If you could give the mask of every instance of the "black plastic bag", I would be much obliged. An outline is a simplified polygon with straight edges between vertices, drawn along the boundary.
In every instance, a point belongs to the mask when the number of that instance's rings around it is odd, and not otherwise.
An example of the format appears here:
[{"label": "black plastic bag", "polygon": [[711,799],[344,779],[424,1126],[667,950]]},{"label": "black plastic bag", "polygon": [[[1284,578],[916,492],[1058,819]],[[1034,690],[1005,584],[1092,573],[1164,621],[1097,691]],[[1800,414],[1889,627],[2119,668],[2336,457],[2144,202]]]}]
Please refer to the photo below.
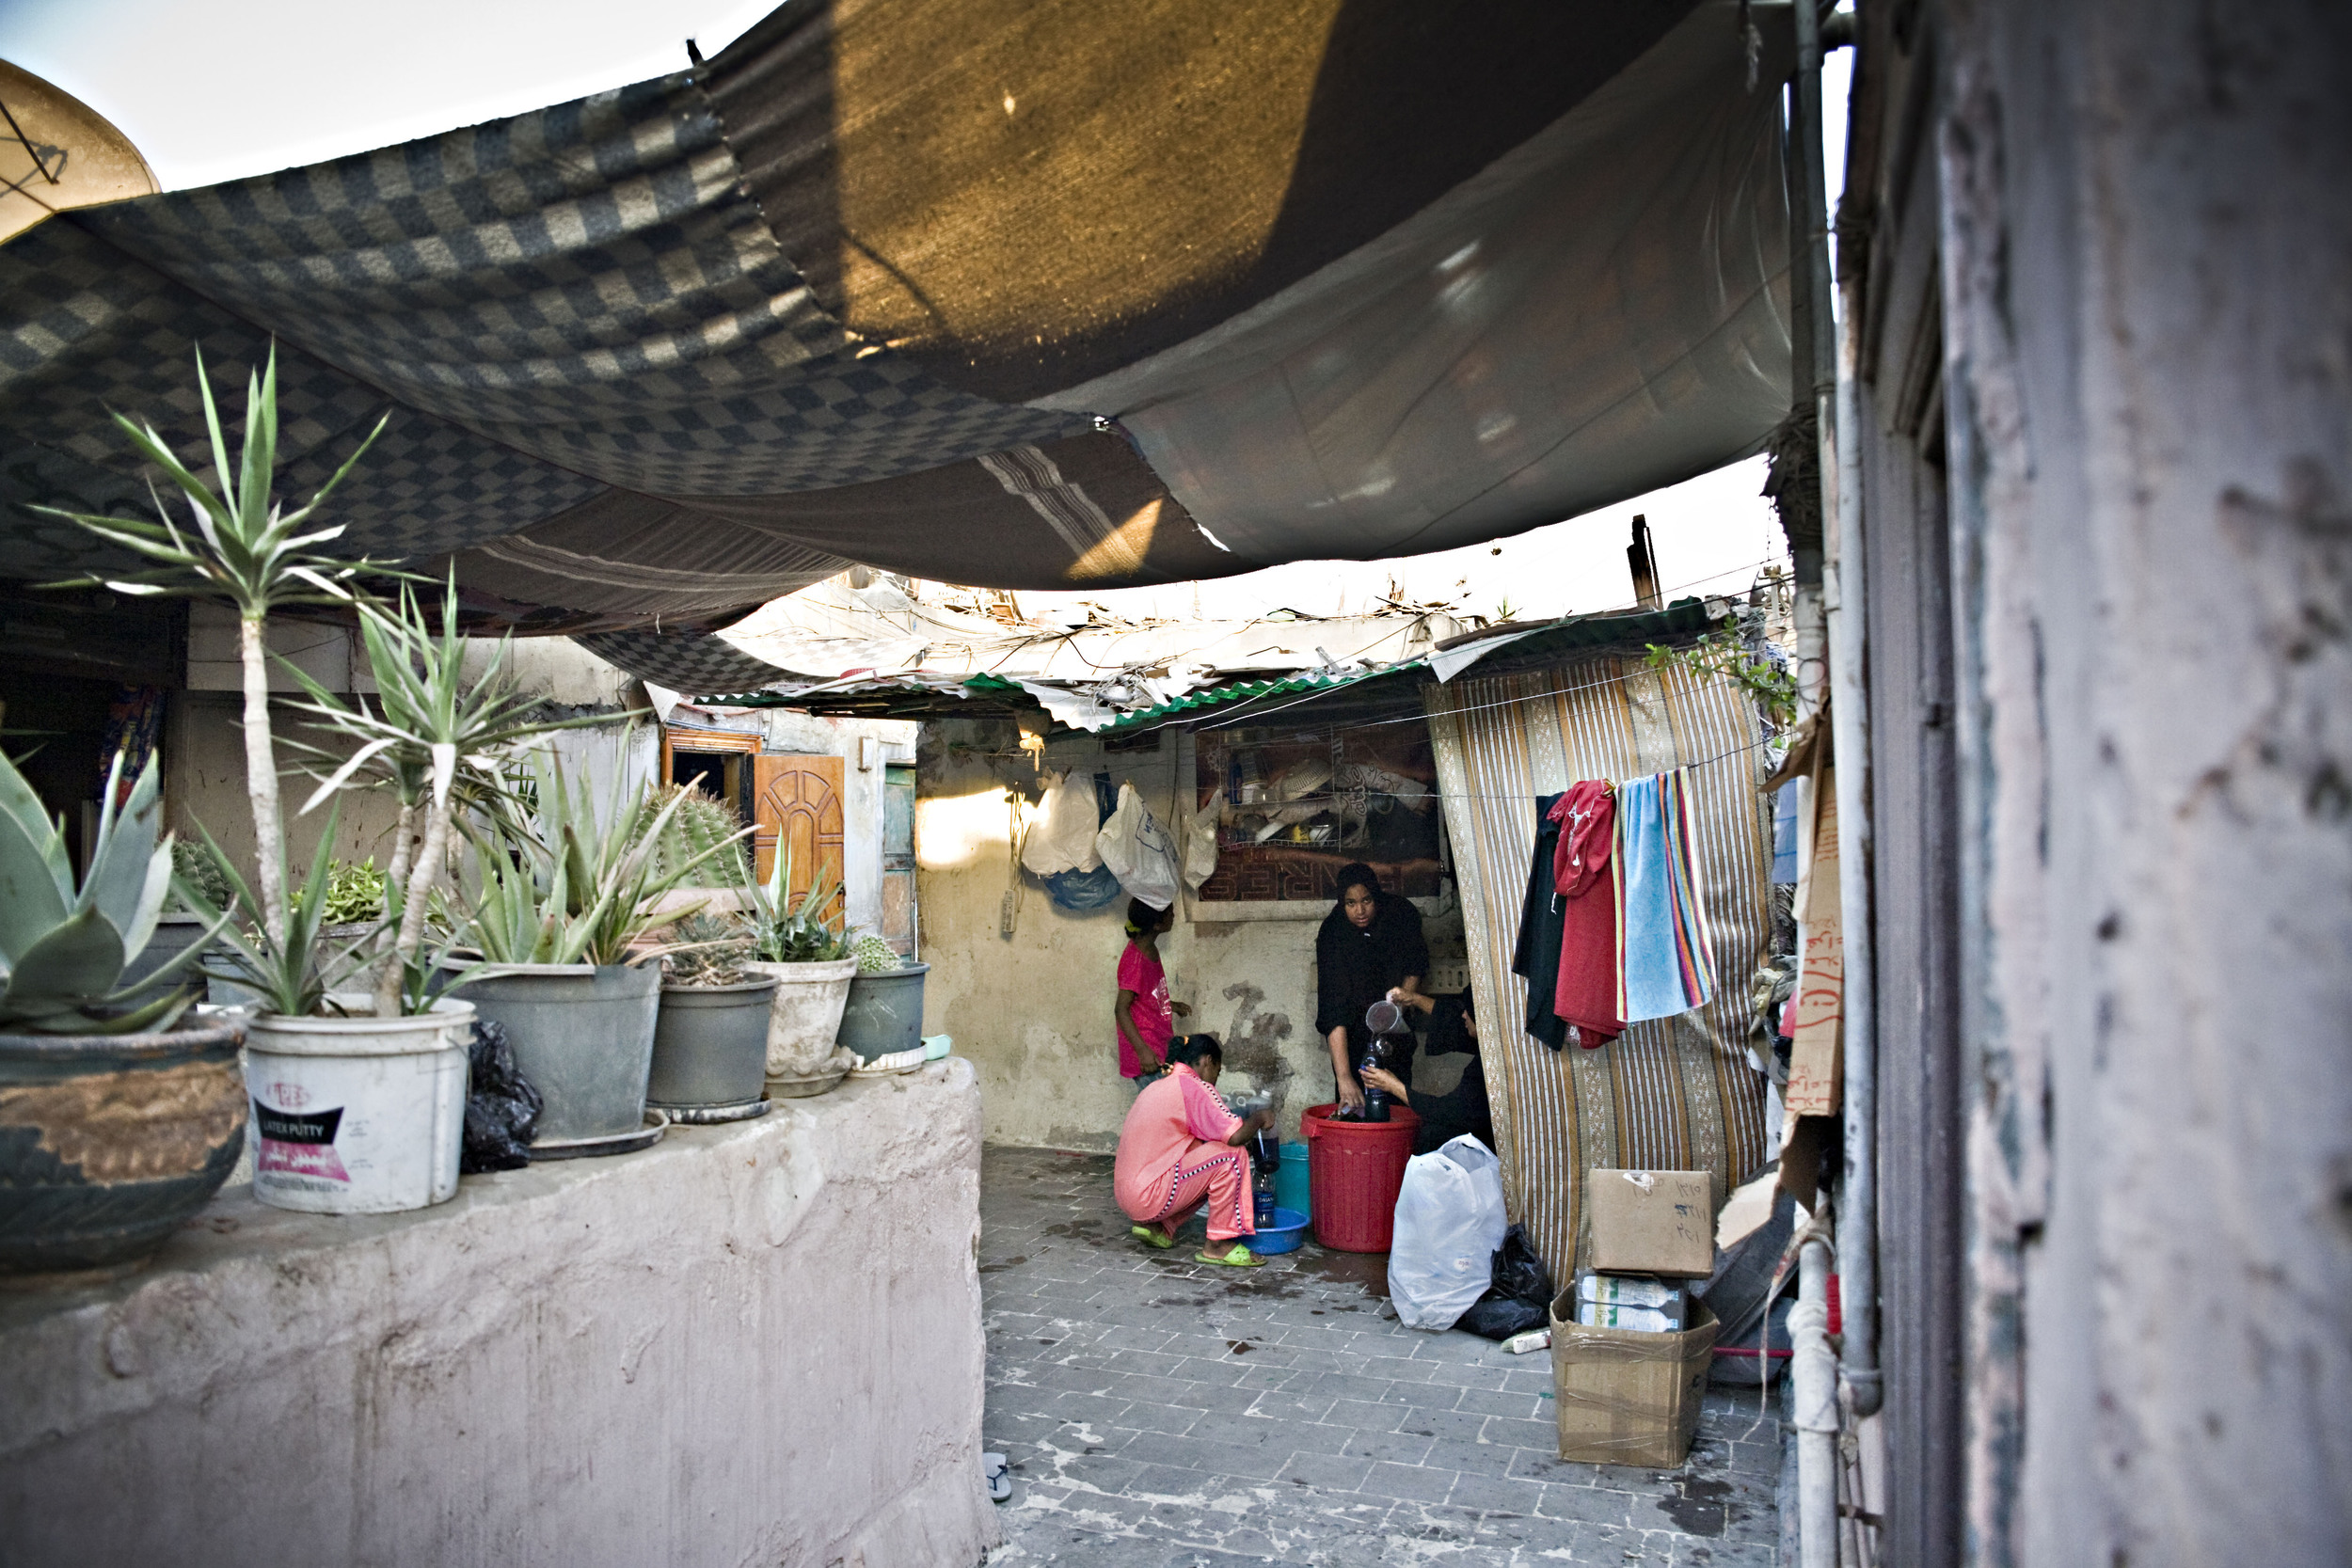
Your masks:
[{"label": "black plastic bag", "polygon": [[1518,1225],[1509,1226],[1502,1246],[1493,1253],[1490,1290],[1457,1320],[1454,1327],[1498,1341],[1517,1334],[1547,1326],[1553,1290],[1547,1272]]},{"label": "black plastic bag", "polygon": [[540,1093],[519,1073],[501,1024],[487,1021],[476,1021],[469,1051],[469,1078],[464,1126],[460,1173],[474,1174],[519,1168],[530,1164],[529,1150],[544,1103]]}]

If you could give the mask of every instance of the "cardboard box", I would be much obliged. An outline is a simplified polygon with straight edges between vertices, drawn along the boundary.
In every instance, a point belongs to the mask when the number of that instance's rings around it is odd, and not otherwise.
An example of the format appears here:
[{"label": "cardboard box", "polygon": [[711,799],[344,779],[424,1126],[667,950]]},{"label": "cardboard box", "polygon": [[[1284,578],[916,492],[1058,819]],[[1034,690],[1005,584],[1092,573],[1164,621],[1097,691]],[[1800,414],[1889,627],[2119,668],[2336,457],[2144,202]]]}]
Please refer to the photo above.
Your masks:
[{"label": "cardboard box", "polygon": [[1551,1306],[1550,1325],[1560,1459],[1568,1461],[1661,1467],[1678,1466],[1687,1455],[1699,1417],[1719,1324],[1702,1302],[1694,1305],[1692,1325],[1678,1333],[1652,1333],[1579,1325],[1572,1320],[1578,1304],[1572,1291],[1563,1291]]},{"label": "cardboard box", "polygon": [[1597,1272],[1705,1277],[1712,1273],[1714,1260],[1714,1214],[1711,1176],[1706,1171],[1630,1171],[1602,1168],[1590,1171],[1586,1194],[1592,1242],[1591,1269]]}]

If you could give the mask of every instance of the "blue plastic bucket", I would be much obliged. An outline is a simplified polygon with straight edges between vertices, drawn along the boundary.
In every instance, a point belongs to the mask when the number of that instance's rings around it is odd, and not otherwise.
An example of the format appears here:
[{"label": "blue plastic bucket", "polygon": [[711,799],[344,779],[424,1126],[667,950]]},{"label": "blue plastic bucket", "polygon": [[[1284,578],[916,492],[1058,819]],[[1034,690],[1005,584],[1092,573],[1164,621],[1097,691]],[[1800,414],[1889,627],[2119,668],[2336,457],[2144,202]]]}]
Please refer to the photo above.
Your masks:
[{"label": "blue plastic bucket", "polygon": [[1305,1141],[1291,1141],[1280,1144],[1279,1162],[1276,1177],[1276,1202],[1279,1208],[1294,1212],[1304,1219],[1311,1218],[1309,1148]]},{"label": "blue plastic bucket", "polygon": [[1278,1204],[1273,1212],[1273,1224],[1261,1226],[1248,1243],[1253,1253],[1268,1256],[1298,1250],[1309,1223],[1306,1214]]}]

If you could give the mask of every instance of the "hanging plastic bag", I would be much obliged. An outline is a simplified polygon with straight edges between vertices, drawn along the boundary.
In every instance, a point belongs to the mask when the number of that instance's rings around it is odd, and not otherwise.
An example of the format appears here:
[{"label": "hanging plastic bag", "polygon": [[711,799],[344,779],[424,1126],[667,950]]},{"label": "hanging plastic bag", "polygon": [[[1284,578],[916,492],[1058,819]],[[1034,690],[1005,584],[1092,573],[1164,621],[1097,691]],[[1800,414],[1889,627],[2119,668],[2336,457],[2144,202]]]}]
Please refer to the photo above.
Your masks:
[{"label": "hanging plastic bag", "polygon": [[1159,910],[1170,907],[1180,892],[1181,863],[1169,834],[1152,815],[1132,784],[1121,784],[1115,811],[1097,835],[1095,847],[1103,863],[1114,873],[1129,895]]},{"label": "hanging plastic bag", "polygon": [[1218,857],[1217,832],[1222,815],[1223,800],[1220,795],[1187,819],[1183,877],[1187,890],[1196,893],[1216,872]]},{"label": "hanging plastic bag", "polygon": [[1409,1160],[1397,1203],[1388,1275],[1390,1293],[1400,1324],[1432,1333],[1447,1330],[1491,1287],[1494,1256],[1507,1230],[1499,1158],[1475,1137],[1465,1133],[1430,1154]]},{"label": "hanging plastic bag", "polygon": [[1022,857],[1023,868],[1042,879],[1067,872],[1091,872],[1102,863],[1095,844],[1100,822],[1092,783],[1089,780],[1073,785],[1068,773],[1052,776],[1025,836]]}]

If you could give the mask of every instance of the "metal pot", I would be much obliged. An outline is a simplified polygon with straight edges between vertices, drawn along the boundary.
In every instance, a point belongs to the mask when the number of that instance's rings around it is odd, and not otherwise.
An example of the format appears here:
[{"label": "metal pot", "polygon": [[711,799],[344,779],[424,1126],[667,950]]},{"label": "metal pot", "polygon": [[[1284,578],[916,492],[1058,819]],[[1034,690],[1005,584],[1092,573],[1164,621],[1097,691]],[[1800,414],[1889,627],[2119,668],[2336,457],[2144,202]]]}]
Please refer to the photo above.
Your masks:
[{"label": "metal pot", "polygon": [[920,1045],[925,977],[930,965],[920,963],[899,969],[857,974],[850,983],[838,1039],[866,1062]]},{"label": "metal pot", "polygon": [[545,1100],[534,1143],[623,1136],[642,1129],[662,977],[659,966],[511,965],[468,979],[450,993],[474,1004],[480,1018],[503,1025],[518,1069]]},{"label": "metal pot", "polygon": [[244,1145],[247,1106],[237,1063],[242,1023],[232,1022],[167,1033],[106,1036],[0,1035],[0,1274],[110,1268],[141,1260],[210,1200],[238,1163]]},{"label": "metal pot", "polygon": [[774,976],[762,975],[741,983],[706,987],[664,985],[661,990],[646,1099],[657,1109],[694,1111],[755,1104],[762,1098],[771,1003],[779,983]]}]

